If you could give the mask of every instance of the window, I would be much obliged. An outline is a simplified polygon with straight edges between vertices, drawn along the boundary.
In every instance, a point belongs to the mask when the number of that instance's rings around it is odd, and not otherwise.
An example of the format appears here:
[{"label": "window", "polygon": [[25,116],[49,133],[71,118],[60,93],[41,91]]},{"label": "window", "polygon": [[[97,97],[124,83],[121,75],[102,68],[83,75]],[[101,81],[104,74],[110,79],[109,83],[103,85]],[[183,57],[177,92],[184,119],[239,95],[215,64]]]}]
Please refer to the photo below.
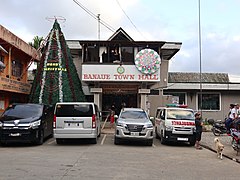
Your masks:
[{"label": "window", "polygon": [[182,93],[170,92],[163,92],[163,95],[172,95],[174,97],[178,97],[178,101],[180,101],[177,103],[182,104],[186,104],[186,93]]},{"label": "window", "polygon": [[[216,94],[218,93],[214,94],[209,93],[207,94],[202,94],[202,110],[220,110],[220,94]],[[200,105],[201,101],[200,99],[201,97],[199,93],[198,95],[198,109],[200,109]]]},{"label": "window", "polygon": [[159,90],[157,90],[151,89],[150,91],[150,95],[159,95]]},{"label": "window", "polygon": [[8,118],[15,117],[16,119],[27,118],[32,117],[41,116],[42,112],[42,107],[39,105],[32,105],[24,104],[20,104],[18,105],[13,105],[8,107],[5,112],[4,115],[10,117]]},{"label": "window", "polygon": [[4,68],[5,68],[4,61],[4,56],[0,54],[0,73],[3,72]]},{"label": "window", "polygon": [[165,110],[163,109],[158,109],[156,113],[156,117],[160,119],[163,119],[164,121],[165,117]]},{"label": "window", "polygon": [[99,49],[98,50],[97,46],[88,46],[86,51],[87,55],[85,62],[99,62],[99,51],[98,53]]},{"label": "window", "polygon": [[120,114],[120,118],[125,119],[148,119],[148,118],[145,112],[143,111],[124,111]]},{"label": "window", "polygon": [[22,74],[23,70],[23,66],[19,61],[13,60],[12,63],[12,75],[18,77],[20,77]]},{"label": "window", "polygon": [[183,110],[176,109],[168,109],[167,112],[167,117],[168,119],[181,120],[194,120],[194,115],[193,111],[189,110],[186,110],[182,109]]},{"label": "window", "polygon": [[63,105],[58,105],[56,109],[56,116],[61,117],[92,117],[93,113],[93,108],[91,104],[65,104]]},{"label": "window", "polygon": [[0,54],[0,60],[3,64],[4,62],[4,56]]},{"label": "window", "polygon": [[122,62],[129,62],[133,63],[134,62],[134,58],[133,47],[121,47],[121,54]]}]

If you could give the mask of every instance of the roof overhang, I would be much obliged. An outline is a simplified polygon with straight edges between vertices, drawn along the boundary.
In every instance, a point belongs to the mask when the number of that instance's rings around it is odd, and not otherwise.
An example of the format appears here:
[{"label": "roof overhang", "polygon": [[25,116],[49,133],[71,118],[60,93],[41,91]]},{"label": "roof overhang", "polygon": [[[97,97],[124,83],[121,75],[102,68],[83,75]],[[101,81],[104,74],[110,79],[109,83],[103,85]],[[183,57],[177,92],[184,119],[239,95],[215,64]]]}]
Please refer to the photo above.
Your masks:
[{"label": "roof overhang", "polygon": [[77,40],[68,40],[66,41],[69,48],[70,49],[74,49],[72,50],[76,49],[77,50],[82,49],[82,46],[81,46],[79,41]]},{"label": "roof overhang", "polygon": [[161,48],[161,57],[165,60],[169,60],[180,50],[182,43],[176,42],[166,42]]},{"label": "roof overhang", "polygon": [[20,54],[26,54],[24,55],[28,56],[34,60],[40,61],[40,55],[37,51],[37,50],[21,39],[8,30],[2,26],[0,24],[0,43],[1,47],[3,47],[6,51],[11,47],[15,48],[17,51],[21,51]]}]

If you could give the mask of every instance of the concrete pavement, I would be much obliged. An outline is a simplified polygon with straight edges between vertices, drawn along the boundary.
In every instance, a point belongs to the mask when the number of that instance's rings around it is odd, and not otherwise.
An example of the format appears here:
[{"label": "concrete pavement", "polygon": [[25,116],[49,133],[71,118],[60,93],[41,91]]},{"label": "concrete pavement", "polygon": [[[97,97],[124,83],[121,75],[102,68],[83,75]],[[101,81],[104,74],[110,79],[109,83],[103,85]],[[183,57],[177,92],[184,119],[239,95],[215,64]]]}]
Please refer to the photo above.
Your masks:
[{"label": "concrete pavement", "polygon": [[237,157],[237,152],[233,149],[231,145],[232,137],[225,134],[218,136],[213,136],[215,135],[211,132],[203,132],[202,135],[202,139],[200,143],[203,147],[215,152],[216,152],[215,148],[214,139],[216,137],[218,137],[220,141],[224,146],[223,156],[232,160],[237,161],[235,162],[240,162],[240,154],[239,152]]},{"label": "concrete pavement", "polygon": [[[223,157],[230,159],[239,163],[240,163],[240,152],[237,157],[237,152],[232,148],[231,144],[232,138],[226,134],[225,134],[218,136],[214,136],[214,135],[211,131],[207,131],[202,133],[202,138],[201,143],[200,141],[201,146],[214,152],[216,152],[215,148],[214,139],[216,137],[218,137],[220,141],[224,146]],[[110,129],[109,122],[106,122],[105,126],[102,130],[102,134],[114,134],[114,128]]]}]

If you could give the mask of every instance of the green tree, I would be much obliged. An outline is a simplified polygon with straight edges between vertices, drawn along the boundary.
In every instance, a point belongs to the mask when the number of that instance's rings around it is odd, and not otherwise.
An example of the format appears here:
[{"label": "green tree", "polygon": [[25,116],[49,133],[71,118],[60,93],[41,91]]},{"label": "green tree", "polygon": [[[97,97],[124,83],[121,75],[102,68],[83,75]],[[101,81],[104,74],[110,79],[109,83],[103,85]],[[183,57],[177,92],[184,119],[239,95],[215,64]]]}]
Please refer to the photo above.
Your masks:
[{"label": "green tree", "polygon": [[36,49],[38,50],[41,46],[42,41],[43,43],[44,38],[42,37],[36,36],[33,38],[33,42],[29,42],[29,46],[30,45]]},{"label": "green tree", "polygon": [[[41,55],[42,50],[41,52],[42,47],[41,46],[44,40],[44,38],[43,37],[35,36],[33,39],[33,41],[28,43],[29,45],[33,47],[40,52]],[[37,66],[38,66],[38,63],[36,62],[33,63]]]}]

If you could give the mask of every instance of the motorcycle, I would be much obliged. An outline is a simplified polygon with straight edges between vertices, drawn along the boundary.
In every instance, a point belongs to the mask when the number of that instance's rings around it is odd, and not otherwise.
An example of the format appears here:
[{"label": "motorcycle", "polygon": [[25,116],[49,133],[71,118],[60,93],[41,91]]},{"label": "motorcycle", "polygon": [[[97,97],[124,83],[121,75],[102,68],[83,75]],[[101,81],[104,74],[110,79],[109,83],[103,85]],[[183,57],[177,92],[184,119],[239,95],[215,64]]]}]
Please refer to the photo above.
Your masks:
[{"label": "motorcycle", "polygon": [[232,146],[235,151],[237,151],[237,156],[238,154],[238,153],[240,150],[240,131],[234,128],[231,128],[230,131],[230,135],[232,138]]},{"label": "motorcycle", "polygon": [[211,129],[214,135],[216,136],[220,136],[221,134],[225,134],[227,133],[227,129],[224,122],[222,120],[218,120],[214,121],[214,119],[208,119],[208,122],[211,126],[212,124],[212,129]]}]

